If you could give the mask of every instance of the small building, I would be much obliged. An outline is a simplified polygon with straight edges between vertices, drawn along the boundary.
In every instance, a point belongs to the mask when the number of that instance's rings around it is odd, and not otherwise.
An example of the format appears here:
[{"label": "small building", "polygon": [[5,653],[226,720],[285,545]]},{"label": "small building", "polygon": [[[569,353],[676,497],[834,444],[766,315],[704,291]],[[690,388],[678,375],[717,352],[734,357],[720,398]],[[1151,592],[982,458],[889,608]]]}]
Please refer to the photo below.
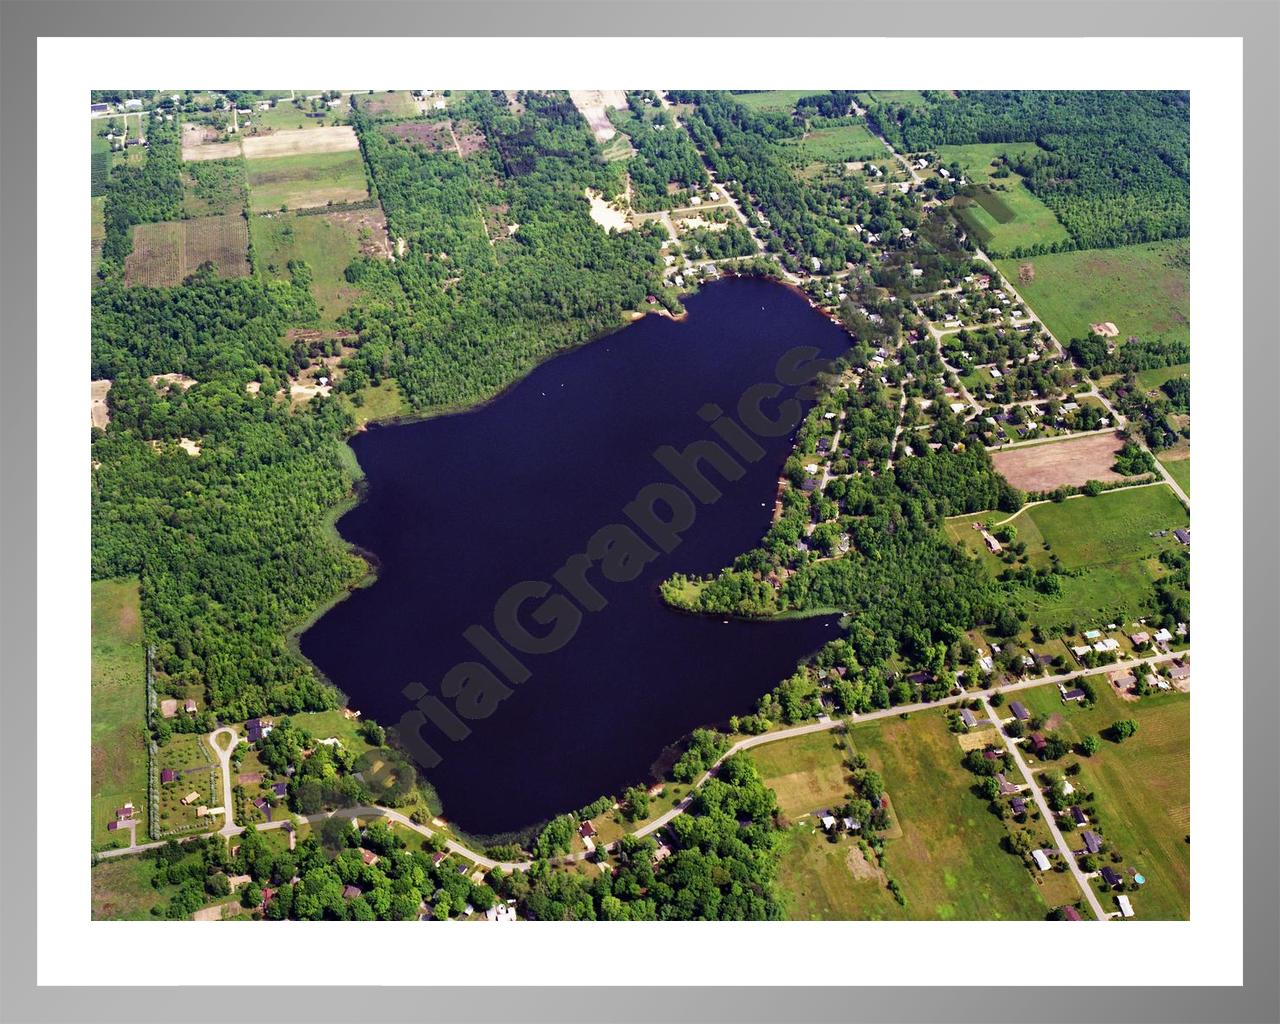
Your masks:
[{"label": "small building", "polygon": [[824,809],[819,811],[814,812],[814,816],[818,821],[824,830],[829,831],[836,826],[836,820],[829,810]]},{"label": "small building", "polygon": [[1114,888],[1122,884],[1122,877],[1115,869],[1110,866],[1106,866],[1100,870],[1100,876],[1105,883],[1110,887]]},{"label": "small building", "polygon": [[160,780],[162,784],[167,784],[176,781],[178,777],[178,772],[173,769],[162,769],[160,775]]},{"label": "small building", "polygon": [[273,784],[272,791],[277,797],[283,798],[287,796],[288,788],[286,783],[280,782]]},{"label": "small building", "polygon": [[1088,823],[1089,819],[1086,813],[1077,805],[1072,805],[1070,809],[1070,815],[1074,823],[1078,826],[1082,826]]},{"label": "small building", "polygon": [[1032,852],[1032,857],[1038,869],[1042,871],[1047,871],[1051,869],[1051,863],[1046,853],[1043,849],[1037,849]]},{"label": "small building", "polygon": [[181,803],[184,805],[189,805],[196,802],[200,798],[200,794],[196,791],[192,791],[181,799]]},{"label": "small building", "polygon": [[1130,900],[1127,895],[1122,894],[1115,898],[1122,918],[1130,918],[1134,917],[1134,911]]},{"label": "small building", "polygon": [[974,728],[977,724],[977,720],[970,709],[966,708],[960,710],[960,717],[963,724],[969,728]]},{"label": "small building", "polygon": [[588,820],[581,823],[578,831],[581,838],[585,840],[592,839],[597,835],[597,831],[592,822]]},{"label": "small building", "polygon": [[1173,637],[1167,628],[1162,627],[1153,637],[1156,644],[1167,644],[1171,642]]},{"label": "small building", "polygon": [[195,700],[189,698],[184,701],[184,709],[187,714],[195,714],[197,710],[197,705]]},{"label": "small building", "polygon": [[1182,544],[1189,547],[1190,541],[1190,532],[1189,528],[1178,528],[1173,531],[1174,537]]},{"label": "small building", "polygon": [[1020,797],[1014,797],[1011,802],[1011,808],[1014,814],[1019,816],[1026,813],[1026,801]]},{"label": "small building", "polygon": [[346,884],[342,891],[342,898],[345,900],[350,900],[358,896],[362,895],[362,890],[357,886],[350,884]]},{"label": "small building", "polygon": [[1047,745],[1047,742],[1043,734],[1036,732],[1030,736],[1030,745],[1034,753],[1038,755],[1042,753]]},{"label": "small building", "polygon": [[1063,688],[1061,691],[1062,701],[1065,703],[1076,702],[1084,700],[1087,695],[1083,689],[1079,688]]},{"label": "small building", "polygon": [[361,851],[361,856],[363,863],[367,866],[375,865],[379,860],[379,856],[369,850],[363,849]]},{"label": "small building", "polygon": [[1169,672],[1170,678],[1177,680],[1184,680],[1190,677],[1191,671],[1191,667],[1188,662],[1182,661],[1172,663]]},{"label": "small building", "polygon": [[1145,631],[1139,631],[1129,635],[1130,642],[1136,646],[1142,645],[1150,642],[1150,635]]},{"label": "small building", "polygon": [[1030,714],[1024,705],[1018,701],[1013,701],[1010,705],[1010,709],[1015,718],[1020,721],[1026,721],[1030,719]]},{"label": "small building", "polygon": [[119,829],[122,823],[118,820],[113,820],[107,823],[107,829],[110,831],[115,831]]},{"label": "small building", "polygon": [[1082,839],[1084,843],[1084,849],[1089,854],[1096,854],[1100,852],[1103,847],[1103,842],[1101,837],[1095,832],[1091,830],[1087,830],[1082,833]]}]

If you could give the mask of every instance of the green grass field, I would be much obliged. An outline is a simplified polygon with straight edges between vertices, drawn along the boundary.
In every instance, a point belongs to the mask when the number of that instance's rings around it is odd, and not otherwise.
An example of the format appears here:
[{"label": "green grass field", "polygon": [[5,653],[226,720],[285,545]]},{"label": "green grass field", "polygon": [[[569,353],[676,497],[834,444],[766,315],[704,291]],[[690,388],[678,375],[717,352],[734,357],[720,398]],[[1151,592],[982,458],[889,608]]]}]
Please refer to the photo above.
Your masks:
[{"label": "green grass field", "polygon": [[254,213],[321,206],[334,203],[358,201],[367,198],[366,176],[361,156],[357,150],[256,159],[248,161],[248,181],[251,209]]},{"label": "green grass field", "polygon": [[818,732],[761,746],[750,753],[764,781],[777,795],[779,807],[786,816],[793,819],[832,804],[845,802],[851,795],[844,763],[848,750],[842,737],[832,732]]},{"label": "green grass field", "polygon": [[1136,376],[1140,385],[1147,389],[1154,389],[1173,379],[1190,376],[1190,364],[1184,363],[1168,367],[1159,367],[1139,372]]},{"label": "green grass field", "polygon": [[110,832],[106,824],[115,818],[114,810],[129,800],[134,804],[140,841],[146,841],[147,797],[147,754],[145,732],[145,651],[143,643],[137,579],[96,580],[92,585],[91,728],[92,843],[95,850],[128,845],[128,831]]},{"label": "green grass field", "polygon": [[778,886],[784,895],[787,917],[792,920],[901,920],[909,917],[910,908],[899,905],[887,888],[887,878],[873,860],[860,850],[855,840],[843,836],[833,844],[823,832],[807,822],[794,825],[788,833],[777,876]]},{"label": "green grass field", "polygon": [[880,102],[909,106],[920,106],[927,103],[920,90],[874,90],[859,95],[865,98],[872,98]]},{"label": "green grass field", "polygon": [[99,862],[91,870],[91,919],[96,920],[148,920],[152,918],[151,909],[178,889],[175,885],[158,889],[153,887],[154,865],[151,860],[138,856],[127,856]]},{"label": "green grass field", "polygon": [[[1147,338],[1162,336],[1189,339],[1189,242],[1185,239],[1135,245],[1106,250],[1089,250],[1035,257],[1027,260],[997,260],[997,267],[1016,287],[1053,334],[1064,343],[1088,333],[1092,322],[1115,322],[1121,340],[1131,335]],[[1034,268],[1034,282],[1020,281],[1019,266],[1030,263]]]},{"label": "green grass field", "polygon": [[243,158],[190,162],[183,165],[183,212],[185,216],[196,217],[242,212],[247,200],[245,162]]},{"label": "green grass field", "polygon": [[1012,175],[992,185],[981,185],[955,200],[957,214],[973,234],[982,248],[995,252],[1004,252],[1027,246],[1069,241],[1069,235],[1050,209],[1027,189],[1018,175]]},{"label": "green grass field", "polygon": [[320,118],[307,116],[307,114],[320,112],[312,110],[309,100],[304,102],[303,108],[296,107],[287,98],[279,101],[276,106],[265,111],[258,110],[255,105],[249,117],[250,129],[292,130],[318,127],[346,123],[350,105],[344,101],[336,108],[324,108],[324,116]]},{"label": "green grass field", "polygon": [[359,253],[360,241],[355,227],[331,216],[315,215],[274,214],[270,217],[254,216],[250,218],[250,234],[259,270],[269,277],[289,280],[288,262],[294,259],[305,260],[312,272],[311,290],[325,319],[334,320],[349,308],[361,290],[345,280],[344,272]]},{"label": "green grass field", "polygon": [[809,132],[801,139],[780,144],[784,152],[790,154],[794,152],[806,163],[838,163],[868,160],[885,155],[885,148],[879,139],[862,123],[821,129]]},{"label": "green grass field", "polygon": [[1020,181],[1019,176],[1012,174],[1006,179],[992,179],[993,163],[1001,155],[1020,156],[1038,151],[1040,147],[1035,142],[1012,142],[1008,143],[984,143],[964,145],[942,145],[934,148],[944,164],[959,163],[970,183],[979,184]]},{"label": "green grass field", "polygon": [[1095,707],[1063,706],[1054,687],[1035,688],[1019,696],[1034,714],[1063,716],[1059,732],[1072,743],[1087,735],[1103,733],[1117,719],[1132,718],[1140,723],[1137,734],[1120,745],[1104,738],[1102,750],[1093,757],[1063,759],[1061,766],[1078,759],[1082,767],[1073,785],[1083,793],[1093,794],[1086,810],[1110,846],[1122,854],[1124,868],[1134,868],[1148,879],[1141,890],[1131,896],[1138,919],[1183,920],[1189,918],[1190,835],[1190,695],[1176,692],[1151,695],[1134,702],[1121,699],[1102,675],[1093,679],[1099,699]]},{"label": "green grass field", "polygon": [[[1024,601],[1034,622],[1047,627],[1091,622],[1103,616],[1109,621],[1130,620],[1153,610],[1154,582],[1164,571],[1157,558],[1162,550],[1178,548],[1178,542],[1170,536],[1155,538],[1150,533],[1188,525],[1188,513],[1170,489],[1163,484],[1104,493],[1094,498],[1081,497],[1029,506],[1012,519],[1019,542],[1026,542],[1028,563],[1037,568],[1049,566],[1051,552],[1058,554],[1062,567],[1079,573],[1060,577],[1061,594],[1049,596],[1023,591]],[[986,513],[949,519],[945,527],[949,536],[973,554],[996,576],[1007,567],[998,557],[987,552],[979,534],[970,525],[976,520],[998,522],[1007,517],[1000,514]]]},{"label": "green grass field", "polygon": [[770,112],[791,112],[800,98],[816,94],[823,90],[803,89],[801,90],[779,90],[743,93],[734,93],[733,98],[751,110]]},{"label": "green grass field", "polygon": [[372,421],[385,421],[407,416],[411,410],[396,382],[388,379],[383,381],[378,387],[368,386],[359,392],[363,403],[359,405],[351,404],[350,408],[357,425],[363,425]]},{"label": "green grass field", "polygon": [[[1158,457],[1168,472],[1188,496],[1190,496],[1191,484],[1191,461],[1189,455],[1183,458],[1181,451],[1174,453],[1162,452]],[[1179,457],[1170,457],[1175,454]]]},{"label": "green grass field", "polygon": [[1007,829],[970,790],[975,780],[961,765],[962,752],[941,711],[884,720],[853,727],[848,734],[854,746],[883,777],[900,837],[887,841],[884,870],[900,884],[907,901],[905,915],[913,919],[966,920],[1042,919],[1049,909],[1034,878],[1019,859],[1002,848]]}]

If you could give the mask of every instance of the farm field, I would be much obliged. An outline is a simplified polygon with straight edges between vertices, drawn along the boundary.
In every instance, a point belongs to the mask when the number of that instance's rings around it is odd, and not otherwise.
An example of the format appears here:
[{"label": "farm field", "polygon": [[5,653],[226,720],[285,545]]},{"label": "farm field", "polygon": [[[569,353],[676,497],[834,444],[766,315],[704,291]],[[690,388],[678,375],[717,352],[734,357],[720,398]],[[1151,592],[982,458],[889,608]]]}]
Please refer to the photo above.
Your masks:
[{"label": "farm field", "polygon": [[1058,731],[1072,743],[1087,735],[1103,733],[1118,719],[1133,718],[1139,723],[1138,733],[1120,745],[1104,737],[1102,749],[1093,758],[1078,758],[1082,769],[1074,785],[1092,795],[1091,814],[1107,842],[1124,855],[1124,868],[1133,868],[1146,877],[1145,886],[1131,897],[1139,920],[1186,920],[1189,916],[1190,834],[1190,694],[1175,692],[1151,695],[1134,702],[1121,699],[1103,676],[1095,680],[1098,701],[1094,707],[1063,706],[1052,686],[1024,692],[1024,702],[1034,715],[1061,715],[1063,722]]},{"label": "farm field", "polygon": [[244,159],[231,159],[190,162],[185,165],[183,173],[183,213],[191,217],[241,213],[247,202],[247,194]]},{"label": "farm field", "polygon": [[134,246],[125,263],[125,285],[145,285],[155,287],[171,287],[179,284],[206,262],[213,263],[221,277],[240,277],[249,275],[248,250],[248,226],[242,215],[237,213],[139,225],[134,230]]},{"label": "farm field", "polygon": [[241,141],[245,158],[252,161],[274,158],[312,154],[352,152],[358,151],[359,144],[352,127],[345,125],[294,130],[282,130],[263,135],[247,136]]},{"label": "farm field", "polygon": [[358,151],[318,152],[295,155],[252,159],[247,167],[251,209],[254,213],[314,207],[364,200],[368,197],[364,166]]},{"label": "farm field", "polygon": [[1040,920],[1050,910],[1030,872],[1019,859],[1002,848],[1007,829],[970,790],[974,779],[961,765],[962,751],[940,710],[852,726],[848,733],[852,744],[882,776],[891,802],[893,819],[903,836],[887,840],[883,867],[887,875],[898,882],[906,899],[905,915],[913,919],[964,920]]},{"label": "farm field", "polygon": [[994,451],[991,456],[994,467],[1011,485],[1029,493],[1051,491],[1060,486],[1080,487],[1092,479],[1106,484],[1127,479],[1112,469],[1116,453],[1123,447],[1124,441],[1120,434],[1106,433]]},{"label": "farm field", "polygon": [[[1024,599],[1033,621],[1048,628],[1104,619],[1108,621],[1129,621],[1154,609],[1153,583],[1165,573],[1158,559],[1160,552],[1180,547],[1172,536],[1152,537],[1152,532],[1188,525],[1188,513],[1166,485],[1160,484],[1028,506],[1009,521],[1017,529],[1017,541],[1026,544],[1029,564],[1035,569],[1049,566],[1051,551],[1059,556],[1063,569],[1080,571],[1059,577],[1062,592],[1049,597],[1026,589]],[[977,557],[994,577],[1006,568],[999,557],[988,552],[973,525],[974,521],[999,522],[1006,518],[996,512],[947,519],[945,530],[949,536]]]},{"label": "farm field", "polygon": [[145,656],[140,613],[137,578],[94,581],[91,590],[91,714],[92,844],[96,850],[128,845],[129,831],[110,832],[106,825],[115,818],[114,810],[127,802],[133,802],[141,841],[145,841],[147,820],[147,752],[145,730]]},{"label": "farm field", "polygon": [[1006,252],[1021,247],[1069,241],[1069,235],[1050,209],[1027,189],[1018,175],[1012,174],[997,185],[981,185],[968,189],[953,201],[958,215],[973,234],[981,247],[994,253]]},{"label": "farm field", "polygon": [[290,278],[288,264],[290,260],[304,260],[312,273],[311,290],[325,319],[332,321],[349,308],[361,289],[345,280],[344,271],[360,252],[384,258],[390,254],[384,218],[380,208],[339,213],[306,215],[288,214],[255,215],[250,219],[249,226],[258,267],[269,276],[285,280]]},{"label": "farm field", "polygon": [[413,97],[409,91],[374,92],[365,94],[356,94],[356,103],[363,112],[378,118],[400,119],[417,116],[422,110],[418,100]]},{"label": "farm field", "polygon": [[[1145,338],[1161,336],[1189,340],[1189,241],[1181,239],[1101,250],[1089,250],[1040,256],[1023,260],[1003,259],[996,262],[1001,273],[1012,282],[1048,328],[1063,343],[1087,335],[1093,322],[1115,322],[1121,339],[1134,335]],[[1024,282],[1018,274],[1025,263],[1034,268],[1034,280]]]},{"label": "farm field", "polygon": [[96,196],[91,199],[91,269],[94,280],[101,262],[102,249],[105,241],[105,222],[104,218],[105,204],[105,196]]},{"label": "farm field", "polygon": [[781,143],[783,151],[789,154],[793,151],[807,165],[811,163],[838,163],[870,160],[884,154],[884,145],[862,123],[810,131],[798,141]]},{"label": "farm field", "polygon": [[877,90],[859,94],[865,98],[872,98],[883,103],[890,103],[907,106],[917,106],[925,104],[925,99],[920,90]]},{"label": "farm field", "polygon": [[833,731],[813,733],[761,746],[749,752],[765,784],[776,793],[780,810],[789,818],[794,819],[818,809],[845,802],[852,794],[846,779],[845,759],[848,753],[843,736]]},{"label": "farm field", "polygon": [[733,99],[754,111],[775,112],[791,112],[800,98],[823,91],[812,89],[802,89],[800,90],[776,90],[740,93],[733,93]]}]

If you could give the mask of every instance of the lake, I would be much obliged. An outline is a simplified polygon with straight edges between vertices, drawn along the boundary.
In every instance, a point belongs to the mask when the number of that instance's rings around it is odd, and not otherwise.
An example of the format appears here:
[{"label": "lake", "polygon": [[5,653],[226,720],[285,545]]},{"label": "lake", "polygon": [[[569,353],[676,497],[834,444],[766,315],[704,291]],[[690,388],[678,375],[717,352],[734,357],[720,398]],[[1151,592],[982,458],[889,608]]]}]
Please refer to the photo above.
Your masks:
[{"label": "lake", "polygon": [[[301,649],[365,715],[417,738],[405,743],[442,799],[445,816],[473,835],[512,833],[647,779],[658,755],[692,729],[751,711],[756,701],[838,631],[831,616],[755,622],[682,614],[662,604],[657,585],[673,573],[712,574],[755,546],[770,525],[777,480],[795,434],[786,421],[776,428],[714,432],[709,402],[740,421],[740,398],[754,395],[764,416],[774,418],[790,398],[794,422],[796,373],[777,396],[762,386],[776,381],[780,356],[805,345],[829,360],[849,350],[847,334],[782,285],[755,279],[729,279],[709,285],[688,299],[685,322],[651,315],[614,334],[549,360],[491,403],[467,412],[404,425],[373,427],[350,441],[368,480],[365,499],[337,523],[341,536],[377,557],[378,580],[338,603],[301,636]],[[668,445],[682,453],[694,442],[716,442],[729,462],[660,463],[654,452]],[[518,609],[495,612],[503,595],[526,580]]]}]

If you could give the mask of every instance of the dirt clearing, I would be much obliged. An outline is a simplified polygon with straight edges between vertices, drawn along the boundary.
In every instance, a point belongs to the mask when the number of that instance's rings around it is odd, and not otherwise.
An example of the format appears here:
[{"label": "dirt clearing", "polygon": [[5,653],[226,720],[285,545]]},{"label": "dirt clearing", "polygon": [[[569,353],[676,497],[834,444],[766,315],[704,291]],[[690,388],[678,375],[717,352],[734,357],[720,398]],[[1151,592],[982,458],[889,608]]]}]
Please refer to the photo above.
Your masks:
[{"label": "dirt clearing", "polygon": [[110,412],[107,403],[107,395],[112,385],[112,381],[108,379],[91,381],[91,422],[93,427],[105,430],[110,420]]},{"label": "dirt clearing", "polygon": [[607,231],[613,229],[620,231],[627,231],[632,227],[625,212],[617,209],[604,200],[600,193],[588,188],[585,194],[590,203],[590,216],[598,224]]},{"label": "dirt clearing", "polygon": [[1013,486],[1027,492],[1046,492],[1061,486],[1082,486],[1090,480],[1108,483],[1129,479],[1112,469],[1116,454],[1125,442],[1119,433],[1108,433],[991,452],[994,468]]},{"label": "dirt clearing", "polygon": [[570,96],[573,103],[588,122],[596,139],[601,142],[609,141],[616,134],[616,130],[609,120],[607,114],[607,108],[625,109],[627,105],[625,90],[570,90]]},{"label": "dirt clearing", "polygon": [[223,138],[220,132],[209,126],[188,123],[183,126],[181,141],[182,157],[184,161],[202,161],[232,158],[241,156],[241,145],[239,140],[219,141]]},{"label": "dirt clearing", "polygon": [[354,151],[359,150],[359,144],[353,128],[347,125],[297,129],[273,132],[269,135],[246,137],[243,141],[244,156],[249,160],[287,156]]}]

